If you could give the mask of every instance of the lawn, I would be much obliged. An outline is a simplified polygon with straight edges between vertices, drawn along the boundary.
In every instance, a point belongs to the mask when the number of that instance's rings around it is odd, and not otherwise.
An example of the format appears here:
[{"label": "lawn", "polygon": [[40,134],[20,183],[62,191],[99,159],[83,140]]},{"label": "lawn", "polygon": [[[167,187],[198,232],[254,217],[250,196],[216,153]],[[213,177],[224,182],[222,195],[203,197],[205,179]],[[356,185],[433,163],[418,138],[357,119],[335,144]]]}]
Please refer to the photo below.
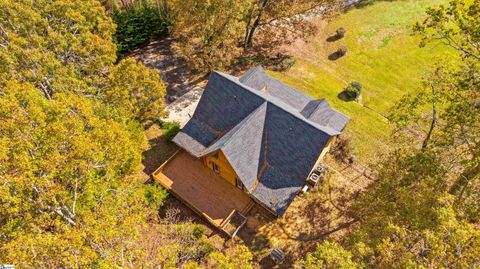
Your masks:
[{"label": "lawn", "polygon": [[[376,1],[369,5],[352,9],[329,22],[318,21],[319,33],[308,42],[298,41],[289,50],[296,60],[296,64],[286,73],[271,72],[272,75],[315,98],[327,98],[331,105],[352,118],[346,130],[354,145],[356,156],[364,163],[376,160],[379,153],[386,152],[389,148],[392,126],[385,117],[393,105],[405,94],[415,92],[421,87],[422,77],[428,73],[433,62],[456,55],[452,50],[440,45],[419,48],[419,37],[413,35],[412,30],[414,23],[425,19],[425,9],[430,6],[434,6],[446,3],[445,0],[401,0],[397,1]],[[340,92],[350,81],[359,81],[363,86],[361,100],[357,102],[347,102],[337,98]],[[336,60],[329,60],[328,56],[334,52],[341,44],[348,47],[347,55]],[[346,28],[346,36],[342,39],[331,42],[325,41],[340,27]]]}]

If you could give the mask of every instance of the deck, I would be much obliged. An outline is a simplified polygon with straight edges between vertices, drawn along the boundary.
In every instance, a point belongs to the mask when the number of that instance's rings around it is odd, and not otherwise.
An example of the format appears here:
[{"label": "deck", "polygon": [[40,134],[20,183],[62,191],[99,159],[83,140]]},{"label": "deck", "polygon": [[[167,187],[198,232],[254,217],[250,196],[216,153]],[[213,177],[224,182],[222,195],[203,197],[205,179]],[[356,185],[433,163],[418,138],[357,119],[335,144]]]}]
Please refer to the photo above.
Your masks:
[{"label": "deck", "polygon": [[224,231],[230,236],[234,236],[243,225],[242,220],[246,214],[254,204],[252,200],[249,196],[226,181],[209,169],[203,165],[202,161],[195,158],[182,150],[180,150],[168,160],[153,173],[153,178],[200,215],[207,219],[210,223]]}]

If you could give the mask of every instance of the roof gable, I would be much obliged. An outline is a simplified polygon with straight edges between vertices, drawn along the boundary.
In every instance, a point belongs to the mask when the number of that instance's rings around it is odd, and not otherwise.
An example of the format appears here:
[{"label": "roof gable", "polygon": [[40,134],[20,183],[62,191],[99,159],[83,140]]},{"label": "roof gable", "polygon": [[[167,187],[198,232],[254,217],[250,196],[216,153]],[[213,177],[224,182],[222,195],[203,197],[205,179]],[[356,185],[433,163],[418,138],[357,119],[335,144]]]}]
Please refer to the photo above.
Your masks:
[{"label": "roof gable", "polygon": [[259,162],[259,155],[266,112],[266,103],[264,103],[235,127],[209,147],[202,155],[208,154],[217,150],[221,150],[224,154],[232,167],[235,171],[247,190],[252,191],[256,180]]},{"label": "roof gable", "polygon": [[327,101],[323,98],[319,100],[312,100],[304,107],[300,113],[306,118],[314,122],[323,126],[327,126],[335,130],[339,131],[343,130],[343,129],[348,122],[349,118],[343,114],[331,108]]}]

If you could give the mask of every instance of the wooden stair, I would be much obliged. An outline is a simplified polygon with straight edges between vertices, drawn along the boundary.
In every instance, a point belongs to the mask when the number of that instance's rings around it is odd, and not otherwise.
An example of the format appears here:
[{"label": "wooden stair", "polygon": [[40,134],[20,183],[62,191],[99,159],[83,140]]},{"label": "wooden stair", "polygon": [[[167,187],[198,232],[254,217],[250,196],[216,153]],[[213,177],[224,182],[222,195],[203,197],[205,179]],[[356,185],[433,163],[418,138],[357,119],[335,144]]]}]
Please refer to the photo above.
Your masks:
[{"label": "wooden stair", "polygon": [[242,215],[246,216],[248,213],[252,208],[255,204],[255,203],[252,198],[248,204],[247,204],[245,208],[243,208],[240,212]]}]

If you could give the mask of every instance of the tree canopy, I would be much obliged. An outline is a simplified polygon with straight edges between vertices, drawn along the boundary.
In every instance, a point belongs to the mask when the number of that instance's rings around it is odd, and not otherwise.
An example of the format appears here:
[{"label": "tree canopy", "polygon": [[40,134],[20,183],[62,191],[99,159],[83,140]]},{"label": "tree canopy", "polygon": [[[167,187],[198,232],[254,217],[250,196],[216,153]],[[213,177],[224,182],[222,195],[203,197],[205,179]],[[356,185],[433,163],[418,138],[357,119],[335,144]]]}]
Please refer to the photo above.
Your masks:
[{"label": "tree canopy", "polygon": [[125,59],[116,64],[116,45],[111,41],[115,26],[98,1],[7,1],[0,2],[0,234],[0,258],[2,262],[13,263],[20,267],[111,267],[141,260],[144,254],[135,243],[139,238],[148,218],[156,214],[157,206],[150,205],[145,195],[143,184],[130,175],[138,171],[145,143],[141,123],[163,115],[165,88],[157,72],[149,69],[131,59]]},{"label": "tree canopy", "polygon": [[[469,1],[453,0],[447,5],[427,9],[427,18],[422,22],[416,24],[414,30],[422,38],[421,47],[439,43],[449,46],[459,53],[458,59],[444,59],[432,65],[432,70],[424,79],[424,83],[415,94],[407,95],[393,108],[389,118],[396,127],[393,135],[394,149],[377,164],[375,180],[360,194],[348,211],[359,219],[343,245],[347,253],[339,258],[343,261],[351,256],[351,260],[358,265],[369,268],[475,268],[480,262],[478,255],[480,251],[480,233],[478,226],[480,211],[480,157],[479,153],[480,131],[480,97],[479,92],[480,42],[480,0]],[[322,263],[324,244],[317,251],[307,255],[306,262]]]},{"label": "tree canopy", "polygon": [[334,7],[338,6],[338,2],[329,0],[296,0],[285,1],[281,0],[243,1],[238,0],[218,1],[211,1],[203,0],[197,1],[189,0],[185,1],[171,0],[171,12],[173,12],[173,34],[179,38],[178,46],[180,52],[196,71],[210,71],[216,68],[221,69],[232,64],[237,57],[243,52],[242,48],[252,47],[258,29],[262,27],[271,38],[264,43],[276,43],[280,40],[285,40],[294,33],[307,33],[305,23],[312,13],[326,15],[330,14]]}]

